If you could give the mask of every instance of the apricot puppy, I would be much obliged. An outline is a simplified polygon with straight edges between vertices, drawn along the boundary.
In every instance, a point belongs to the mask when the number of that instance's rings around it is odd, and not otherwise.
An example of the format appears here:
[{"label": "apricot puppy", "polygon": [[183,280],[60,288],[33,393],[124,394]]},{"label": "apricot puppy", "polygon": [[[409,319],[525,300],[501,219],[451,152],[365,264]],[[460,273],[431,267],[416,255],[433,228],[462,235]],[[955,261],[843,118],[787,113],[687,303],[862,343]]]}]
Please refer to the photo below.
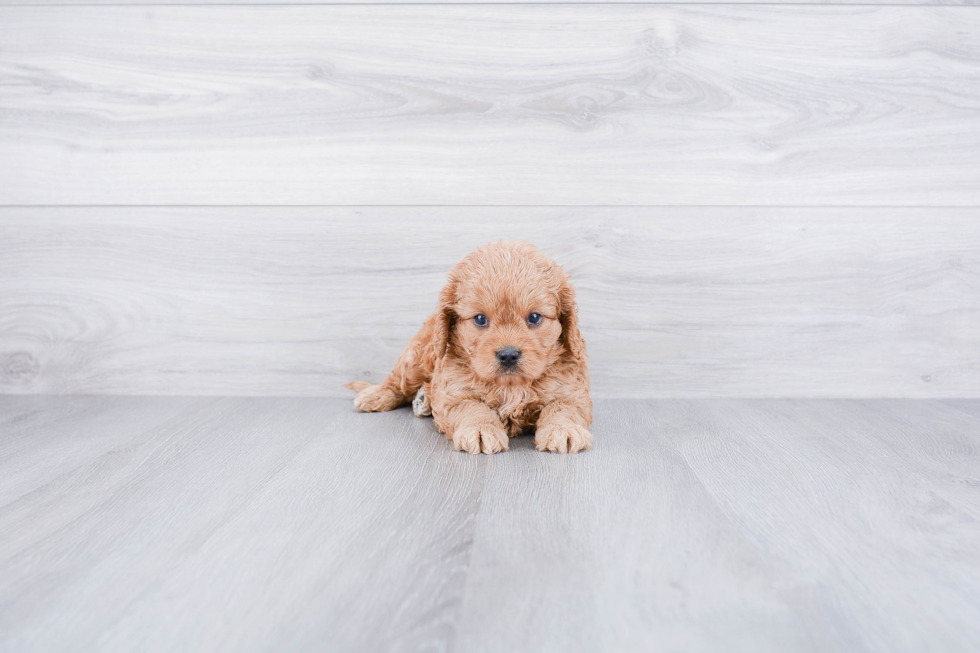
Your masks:
[{"label": "apricot puppy", "polygon": [[469,254],[450,271],[448,282],[440,293],[438,309],[410,341],[386,380],[376,385],[355,381],[346,386],[358,392],[353,402],[358,410],[366,412],[391,410],[412,401],[421,388],[439,430],[451,440],[455,449],[475,454],[507,451],[509,438],[534,429],[537,450],[571,454],[591,448],[592,402],[590,396],[585,342],[579,332],[574,291],[564,270],[527,242],[497,242]]}]

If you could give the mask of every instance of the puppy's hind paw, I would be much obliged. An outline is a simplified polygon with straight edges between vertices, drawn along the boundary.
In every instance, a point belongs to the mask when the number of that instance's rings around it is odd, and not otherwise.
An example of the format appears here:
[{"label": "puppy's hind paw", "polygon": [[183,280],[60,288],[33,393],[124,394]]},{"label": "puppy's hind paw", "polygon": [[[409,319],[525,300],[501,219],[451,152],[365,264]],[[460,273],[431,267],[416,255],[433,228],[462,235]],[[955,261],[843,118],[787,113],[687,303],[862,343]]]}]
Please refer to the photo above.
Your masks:
[{"label": "puppy's hind paw", "polygon": [[424,387],[418,390],[416,396],[412,402],[413,412],[418,417],[426,417],[432,415],[431,404],[427,395],[426,395]]},{"label": "puppy's hind paw", "polygon": [[462,425],[455,430],[452,438],[454,449],[458,451],[465,451],[472,454],[477,454],[481,453],[490,454],[507,451],[509,447],[509,438],[505,430],[499,425],[483,422],[485,423]]},{"label": "puppy's hind paw", "polygon": [[[356,409],[362,412],[379,412],[392,410],[403,404],[403,398],[393,391],[380,385],[361,385],[363,382],[353,382],[347,386],[358,390],[358,394],[354,399],[354,405]],[[357,383],[360,389],[352,387]]]},{"label": "puppy's hind paw", "polygon": [[577,453],[591,448],[592,436],[589,430],[571,422],[553,422],[538,427],[535,436],[535,446],[540,451],[550,451],[556,453]]}]

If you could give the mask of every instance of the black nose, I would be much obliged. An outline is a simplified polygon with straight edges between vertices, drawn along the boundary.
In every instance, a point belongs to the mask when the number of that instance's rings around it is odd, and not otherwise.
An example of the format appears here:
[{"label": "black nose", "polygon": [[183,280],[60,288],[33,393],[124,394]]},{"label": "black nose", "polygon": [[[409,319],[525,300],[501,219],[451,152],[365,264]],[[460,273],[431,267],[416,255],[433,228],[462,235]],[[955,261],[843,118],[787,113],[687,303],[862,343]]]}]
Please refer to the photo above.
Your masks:
[{"label": "black nose", "polygon": [[501,349],[496,352],[496,357],[501,364],[506,367],[511,367],[517,364],[521,356],[521,351],[515,347],[506,347]]}]

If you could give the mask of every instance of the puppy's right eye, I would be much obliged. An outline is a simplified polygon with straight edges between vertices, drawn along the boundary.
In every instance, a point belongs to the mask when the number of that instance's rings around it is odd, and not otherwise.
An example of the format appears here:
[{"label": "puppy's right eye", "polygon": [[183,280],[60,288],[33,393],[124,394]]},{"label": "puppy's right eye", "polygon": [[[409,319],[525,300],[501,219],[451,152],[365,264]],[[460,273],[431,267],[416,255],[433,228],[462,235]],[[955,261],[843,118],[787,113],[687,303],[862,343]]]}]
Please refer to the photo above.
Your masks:
[{"label": "puppy's right eye", "polygon": [[473,319],[475,324],[480,328],[484,328],[488,326],[488,320],[485,314],[477,314]]}]

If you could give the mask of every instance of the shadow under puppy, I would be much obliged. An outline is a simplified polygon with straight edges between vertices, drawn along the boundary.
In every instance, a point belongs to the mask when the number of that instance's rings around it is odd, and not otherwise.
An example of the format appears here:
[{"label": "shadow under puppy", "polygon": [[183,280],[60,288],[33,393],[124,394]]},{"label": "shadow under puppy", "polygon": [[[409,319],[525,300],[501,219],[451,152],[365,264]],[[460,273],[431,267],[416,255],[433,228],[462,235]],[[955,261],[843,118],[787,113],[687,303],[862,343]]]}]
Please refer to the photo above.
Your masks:
[{"label": "shadow under puppy", "polygon": [[438,309],[409,342],[392,371],[382,383],[373,385],[357,380],[346,385],[357,392],[355,407],[364,412],[392,410],[416,398],[416,414],[427,414],[419,406],[427,403],[438,429],[452,440],[455,449],[475,454],[507,451],[510,438],[534,429],[536,449],[562,453],[574,453],[591,448],[592,409],[585,343],[579,332],[574,291],[563,269],[527,242],[497,242],[469,254],[450,271],[447,285],[440,292]]}]

